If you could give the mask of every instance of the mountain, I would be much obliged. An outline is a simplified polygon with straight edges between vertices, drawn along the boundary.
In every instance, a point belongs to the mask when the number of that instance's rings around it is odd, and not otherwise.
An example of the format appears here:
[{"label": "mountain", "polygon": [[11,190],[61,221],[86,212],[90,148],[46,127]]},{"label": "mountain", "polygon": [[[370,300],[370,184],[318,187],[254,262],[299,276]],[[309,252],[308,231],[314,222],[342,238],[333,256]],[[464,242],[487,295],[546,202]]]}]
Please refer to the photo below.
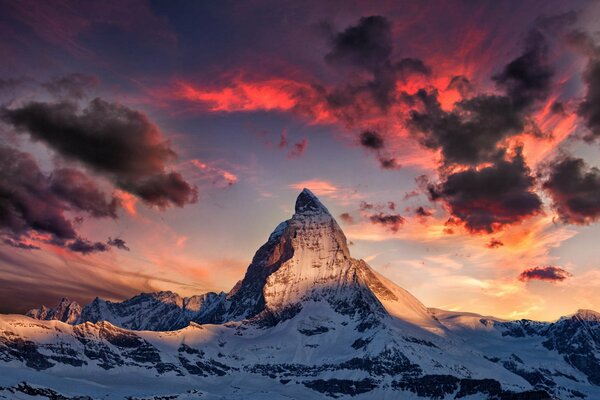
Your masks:
[{"label": "mountain", "polygon": [[41,320],[56,320],[72,324],[78,322],[82,311],[81,307],[77,302],[68,300],[67,298],[62,298],[56,308],[49,308],[43,305],[38,309],[29,310],[26,314],[29,317]]},{"label": "mountain", "polygon": [[277,226],[264,245],[257,250],[242,280],[227,294],[210,293],[185,299],[171,292],[144,293],[118,304],[98,299],[85,306],[77,319],[62,323],[62,318],[47,318],[50,312],[33,312],[30,316],[0,315],[0,398],[74,398],[111,399],[290,399],[351,398],[364,399],[559,399],[600,398],[599,368],[600,352],[600,319],[596,312],[582,311],[553,323],[527,321],[506,321],[474,314],[428,309],[412,295],[371,269],[364,261],[351,258],[345,236],[328,209],[306,188],[297,198],[293,217]]},{"label": "mountain", "polygon": [[117,326],[133,330],[146,330],[165,331],[181,329],[187,326],[192,322],[203,323],[219,322],[216,318],[222,314],[221,308],[226,297],[225,293],[209,293],[188,297],[182,297],[175,293],[167,291],[153,293],[144,293],[122,302],[111,302],[97,298],[83,308],[78,319],[75,323],[107,321]]}]

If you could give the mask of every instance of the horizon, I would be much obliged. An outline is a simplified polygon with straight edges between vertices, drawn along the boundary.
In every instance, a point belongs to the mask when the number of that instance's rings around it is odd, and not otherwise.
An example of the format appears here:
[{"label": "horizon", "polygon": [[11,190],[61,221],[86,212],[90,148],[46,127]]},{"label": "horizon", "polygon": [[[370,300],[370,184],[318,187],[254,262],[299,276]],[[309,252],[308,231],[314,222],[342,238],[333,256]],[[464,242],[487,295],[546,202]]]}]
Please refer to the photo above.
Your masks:
[{"label": "horizon", "polygon": [[[117,303],[123,301],[131,300],[133,298],[142,295],[150,295],[160,293],[167,293],[176,295],[182,298],[188,298],[209,293],[222,294],[229,294],[234,288],[235,286],[228,290],[223,290],[218,292],[212,291],[201,293],[193,294],[189,296],[182,296],[177,292],[170,290],[165,290],[150,292],[141,292],[136,294],[129,298],[113,301]],[[597,311],[589,309],[578,309],[569,314],[564,315],[552,320],[537,320],[541,322],[553,322],[557,321],[561,318],[577,314],[581,312],[590,311],[599,314]],[[308,188],[303,188],[298,195],[297,199],[306,191],[319,202],[322,206],[326,208],[326,205],[322,203],[318,197]],[[483,315],[466,310],[462,310],[463,313],[472,314],[476,314],[483,317],[490,317],[497,318],[496,316],[490,315]],[[63,297],[55,304],[58,305],[67,300],[71,305],[72,301],[67,297]],[[40,307],[35,307],[41,309],[42,307],[53,308],[55,307],[52,305],[41,304]],[[424,304],[425,307],[435,309],[439,309],[435,307],[430,307],[426,304]],[[243,278],[243,273],[238,281],[239,284]],[[78,304],[83,307],[89,303]],[[95,300],[100,297],[96,296],[90,303]],[[460,313],[462,311],[451,311]],[[353,255],[350,248],[350,255]],[[335,216],[330,216],[335,220]],[[452,310],[443,310],[447,312]],[[29,311],[33,311],[36,309],[28,310]],[[383,273],[384,277],[388,278]],[[18,316],[24,313],[19,313]]]},{"label": "horizon", "polygon": [[596,244],[600,231],[600,38],[597,31],[600,2],[582,1],[485,2],[357,3],[353,9],[334,2],[287,5],[271,1],[214,5],[137,1],[129,3],[1,2],[0,31],[6,39],[0,46],[0,166],[0,313],[21,313],[45,305],[52,308],[64,297],[84,305],[96,297],[119,302],[140,293],[171,291],[185,297],[210,292],[227,292],[242,278],[255,253],[279,223],[291,217],[298,192],[307,187],[325,205],[348,239],[350,253],[419,299],[427,307],[514,320],[553,321],[581,310],[600,310],[600,275]]}]

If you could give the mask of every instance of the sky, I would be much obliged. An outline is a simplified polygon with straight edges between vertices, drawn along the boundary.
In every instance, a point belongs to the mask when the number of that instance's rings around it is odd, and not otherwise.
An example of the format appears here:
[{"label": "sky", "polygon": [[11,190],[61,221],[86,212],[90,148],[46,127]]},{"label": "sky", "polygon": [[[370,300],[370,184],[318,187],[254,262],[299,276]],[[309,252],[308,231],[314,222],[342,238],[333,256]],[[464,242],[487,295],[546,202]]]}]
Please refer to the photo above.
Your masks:
[{"label": "sky", "polygon": [[364,1],[252,1],[243,2],[127,1],[87,2],[0,1],[0,263],[0,313],[19,313],[42,304],[53,306],[64,296],[85,304],[97,296],[120,301],[142,292],[170,290],[186,296],[212,291],[228,291],[242,277],[252,257],[278,223],[292,216],[295,198],[304,187],[311,189],[335,216],[347,236],[351,253],[419,298],[427,306],[514,319],[553,320],[581,309],[600,309],[600,274],[597,243],[600,230],[600,3],[596,1]]}]

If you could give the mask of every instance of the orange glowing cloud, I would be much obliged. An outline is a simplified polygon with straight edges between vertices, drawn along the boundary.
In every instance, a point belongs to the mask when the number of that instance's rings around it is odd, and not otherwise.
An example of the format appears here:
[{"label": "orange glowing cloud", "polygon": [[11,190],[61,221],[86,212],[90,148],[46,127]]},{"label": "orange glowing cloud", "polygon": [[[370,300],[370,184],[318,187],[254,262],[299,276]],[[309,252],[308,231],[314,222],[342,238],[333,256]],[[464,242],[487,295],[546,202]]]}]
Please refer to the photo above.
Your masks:
[{"label": "orange glowing cloud", "polygon": [[114,195],[119,201],[122,207],[130,216],[135,217],[137,216],[137,210],[136,208],[137,198],[129,193],[125,192],[121,190],[115,190]]},{"label": "orange glowing cloud", "polygon": [[341,205],[347,205],[357,200],[364,198],[364,194],[358,193],[358,190],[352,188],[339,186],[325,180],[315,179],[298,182],[287,186],[295,191],[300,191],[304,188],[307,188],[314,192],[317,196],[327,197],[334,200]]},{"label": "orange glowing cloud", "polygon": [[338,187],[327,181],[314,179],[316,180],[309,180],[303,181],[289,185],[290,188],[300,191],[304,188],[308,188],[312,191],[319,196],[326,196],[330,197],[336,195],[339,191]]},{"label": "orange glowing cloud", "polygon": [[293,112],[308,118],[313,123],[333,123],[333,117],[326,107],[321,96],[315,87],[309,83],[281,77],[252,80],[239,76],[230,81],[227,85],[219,87],[205,87],[181,80],[175,82],[175,88],[162,89],[154,92],[157,97],[162,99],[181,100],[201,104],[211,112],[239,112],[270,111]]}]

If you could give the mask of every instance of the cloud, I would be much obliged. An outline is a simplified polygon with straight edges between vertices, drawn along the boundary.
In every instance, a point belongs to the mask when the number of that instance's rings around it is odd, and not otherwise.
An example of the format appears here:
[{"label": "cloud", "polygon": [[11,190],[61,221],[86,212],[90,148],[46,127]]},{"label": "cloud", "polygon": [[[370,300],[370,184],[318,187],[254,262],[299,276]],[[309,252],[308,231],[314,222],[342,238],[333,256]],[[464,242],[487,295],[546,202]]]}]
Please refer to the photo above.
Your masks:
[{"label": "cloud", "polygon": [[100,242],[92,242],[82,238],[78,238],[73,241],[66,244],[66,248],[74,252],[85,254],[89,254],[99,252],[103,252],[108,251],[109,248],[108,245]]},{"label": "cloud", "polygon": [[330,182],[322,180],[314,179],[300,182],[289,185],[290,188],[297,190],[303,190],[304,188],[308,188],[317,195],[330,196],[334,196],[339,193],[340,189],[336,186]]},{"label": "cloud", "polygon": [[[276,148],[283,150],[287,150],[287,157],[290,159],[298,158],[302,156],[308,148],[309,142],[308,138],[303,138],[297,142],[293,144],[291,144],[288,138],[288,134],[286,129],[283,129],[280,134],[278,143],[276,144]],[[275,145],[269,139],[264,143],[268,147],[272,147]],[[264,136],[267,133],[263,131],[259,133],[260,136]]]},{"label": "cloud", "polygon": [[354,223],[354,218],[348,213],[347,212],[340,214],[339,217],[343,222],[350,224]]},{"label": "cloud", "polygon": [[351,105],[361,98],[363,94],[367,94],[374,105],[385,111],[394,101],[394,92],[397,81],[405,81],[414,74],[429,75],[431,71],[422,60],[413,58],[404,58],[397,62],[392,61],[392,53],[394,49],[392,39],[391,23],[387,18],[380,16],[361,17],[357,24],[330,35],[331,50],[325,55],[325,59],[330,65],[338,67],[353,67],[370,73],[372,78],[362,82],[338,86],[328,93],[327,98],[329,105],[335,108],[343,108]]},{"label": "cloud", "polygon": [[80,171],[69,168],[61,168],[53,171],[50,177],[50,190],[61,199],[67,202],[72,209],[84,211],[97,218],[106,217],[117,218],[116,211],[120,201],[114,197],[108,201],[93,179]]},{"label": "cloud", "polygon": [[573,32],[569,37],[570,41],[582,50],[588,57],[588,62],[583,75],[583,80],[586,86],[586,93],[583,100],[579,105],[577,111],[578,115],[584,119],[586,125],[589,130],[589,134],[584,137],[587,141],[594,141],[600,138],[600,47],[595,44],[593,39],[588,34],[581,32]]},{"label": "cloud", "polygon": [[127,246],[125,241],[119,238],[114,238],[109,237],[107,243],[110,246],[115,247],[122,250],[129,251],[131,249]]},{"label": "cloud", "polygon": [[32,244],[21,241],[15,240],[11,238],[5,237],[6,238],[2,238],[2,243],[9,246],[21,249],[28,250],[35,250],[40,249],[40,247]]},{"label": "cloud", "polygon": [[501,241],[495,238],[491,238],[489,242],[486,245],[487,248],[493,249],[498,248],[504,245],[505,244]]},{"label": "cloud", "polygon": [[600,220],[600,170],[595,167],[589,167],[583,159],[566,156],[549,165],[548,170],[548,178],[543,184],[544,189],[549,193],[553,201],[553,206],[562,222],[573,224],[584,225]]},{"label": "cloud", "polygon": [[470,81],[466,76],[462,75],[458,75],[452,77],[446,89],[452,90],[456,90],[464,98],[468,97],[475,91]]},{"label": "cloud", "polygon": [[162,99],[173,100],[183,100],[200,104],[209,112],[244,112],[267,111],[293,112],[311,119],[315,122],[331,122],[332,117],[324,102],[325,95],[322,88],[312,84],[293,79],[283,78],[256,78],[241,75],[231,80],[229,84],[219,87],[206,86],[180,80],[175,83],[175,87],[170,87],[154,90],[154,96]]},{"label": "cloud", "polygon": [[429,217],[433,215],[433,212],[430,210],[426,209],[422,206],[420,206],[415,209],[415,213],[417,216],[424,217]]},{"label": "cloud", "polygon": [[219,187],[229,187],[238,183],[239,179],[237,175],[230,171],[219,167],[213,163],[204,162],[198,159],[194,159],[190,162],[200,174],[200,179],[210,181],[212,185]]},{"label": "cloud", "polygon": [[[417,108],[410,111],[406,124],[423,146],[433,150],[441,150],[444,163],[448,165],[456,164],[473,165],[492,161],[503,153],[498,146],[504,139],[521,133],[532,123],[528,113],[533,105],[548,98],[553,73],[547,62],[547,46],[541,33],[536,30],[530,33],[524,53],[506,65],[500,73],[492,77],[498,88],[503,90],[504,94],[481,94],[460,100],[451,111],[445,111],[440,103],[438,89],[421,89],[413,95],[405,95],[405,101],[414,104]],[[466,90],[467,80],[455,76],[448,87],[454,87],[458,90]]]},{"label": "cloud", "polygon": [[568,278],[572,277],[572,274],[560,267],[556,266],[540,266],[536,267],[529,268],[520,273],[518,277],[519,280],[525,282],[532,280],[539,280],[553,282],[558,282],[563,281]]},{"label": "cloud", "polygon": [[31,155],[9,147],[0,147],[0,234],[5,244],[24,249],[33,249],[38,247],[23,241],[28,238],[42,241],[70,249],[77,252],[88,253],[94,251],[107,251],[106,247],[101,244],[89,242],[79,236],[72,221],[64,213],[71,210],[85,212],[94,217],[116,217],[117,200],[106,201],[106,197],[90,178],[78,171],[69,169],[60,169],[48,176],[43,173]]},{"label": "cloud", "polygon": [[302,140],[294,144],[290,150],[288,154],[289,159],[290,158],[297,158],[302,156],[306,150],[308,146],[308,142],[309,143],[307,138],[303,138]]},{"label": "cloud", "polygon": [[383,225],[395,233],[398,231],[405,222],[405,219],[399,214],[386,214],[382,212],[378,212],[380,213],[370,215],[368,218],[371,223]]},{"label": "cloud", "polygon": [[282,148],[287,148],[289,144],[287,137],[287,130],[282,130],[280,134],[280,139],[278,145],[279,148],[284,149]]},{"label": "cloud", "polygon": [[371,70],[378,68],[389,61],[392,51],[391,23],[385,17],[379,16],[361,17],[357,25],[348,27],[343,31],[336,34],[331,38],[332,49],[325,57],[326,61],[332,64],[348,65],[349,64]]},{"label": "cloud", "polygon": [[111,103],[96,97],[85,109],[80,111],[74,103],[64,101],[55,103],[30,102],[20,107],[2,110],[2,119],[20,132],[27,132],[34,141],[42,141],[66,159],[78,162],[93,171],[107,177],[117,187],[135,195],[150,205],[163,209],[173,205],[180,206],[197,201],[197,189],[186,182],[180,173],[166,170],[167,163],[175,158],[176,154],[164,139],[156,126],[149,121],[145,115],[140,112],[116,103]]},{"label": "cloud", "polygon": [[382,169],[390,169],[388,170],[400,169],[402,166],[397,162],[396,158],[385,154],[386,153],[384,150],[385,144],[383,136],[377,132],[373,130],[364,130],[359,136],[359,140],[361,145],[366,148],[375,152],[376,152],[378,160]]},{"label": "cloud", "polygon": [[99,78],[95,76],[78,73],[73,73],[63,76],[54,78],[42,84],[42,85],[48,92],[57,97],[62,98],[66,98],[79,99],[83,98],[87,91],[98,86],[100,82]]},{"label": "cloud", "polygon": [[0,194],[0,225],[3,229],[17,236],[25,235],[32,230],[52,235],[57,238],[66,239],[73,239],[77,236],[73,226],[64,215],[64,207],[60,200],[50,189],[48,179],[40,170],[34,159],[30,155],[8,147],[0,147]]},{"label": "cloud", "polygon": [[371,130],[366,130],[368,131],[363,131],[360,135],[360,144],[365,147],[371,149],[376,150],[381,150],[384,146],[384,141],[383,137],[376,132]]},{"label": "cloud", "polygon": [[444,176],[442,182],[436,185],[430,184],[428,188],[431,201],[440,200],[444,202],[452,216],[460,220],[469,231],[491,233],[505,226],[516,223],[541,212],[541,201],[539,197],[534,191],[534,180],[518,147],[512,159],[497,159],[494,164],[479,169],[471,168]]},{"label": "cloud", "polygon": [[548,63],[547,58],[548,51],[546,42],[542,34],[539,30],[532,30],[529,35],[526,41],[526,47],[524,53],[520,56],[506,65],[502,72],[496,75],[492,78],[500,88],[504,89],[507,95],[512,101],[516,109],[519,110],[529,107],[536,101],[542,100],[546,99],[549,93],[553,72]]},{"label": "cloud", "polygon": [[318,196],[323,196],[334,200],[341,205],[347,205],[364,197],[364,194],[359,193],[357,189],[350,187],[339,186],[329,181],[320,179],[312,179],[298,182],[288,185],[288,187],[296,191],[300,191],[305,188],[309,189]]},{"label": "cloud", "polygon": [[374,204],[366,202],[367,201],[361,201],[359,205],[359,209],[362,211],[371,210],[376,206]]}]

